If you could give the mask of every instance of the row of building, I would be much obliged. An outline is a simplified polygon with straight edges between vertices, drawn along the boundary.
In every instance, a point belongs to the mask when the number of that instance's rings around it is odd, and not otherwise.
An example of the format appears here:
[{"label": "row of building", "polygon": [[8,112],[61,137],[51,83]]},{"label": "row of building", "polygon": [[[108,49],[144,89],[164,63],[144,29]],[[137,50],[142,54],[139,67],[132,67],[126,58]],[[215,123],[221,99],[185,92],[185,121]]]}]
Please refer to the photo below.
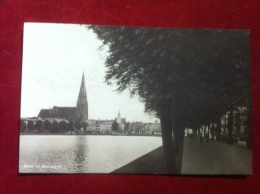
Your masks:
[{"label": "row of building", "polygon": [[[154,123],[132,122],[126,122],[124,118],[122,118],[118,117],[113,120],[98,120],[90,119],[85,121],[86,125],[86,126],[82,125],[78,129],[74,123],[73,122],[73,126],[70,130],[67,126],[66,129],[60,129],[59,132],[70,133],[93,134],[115,134],[138,135],[136,134],[145,135],[161,135],[161,128],[160,123]],[[21,120],[23,128],[23,130],[21,126],[21,132],[29,132],[27,133],[34,132],[51,132],[45,128],[44,123],[47,121],[52,125],[54,122],[60,124],[61,122],[65,122],[68,125],[72,122],[65,119],[52,118],[44,119],[40,118],[22,118]],[[41,122],[42,127],[39,130],[37,126],[36,128],[37,122]],[[116,129],[113,128],[113,125],[116,121],[118,128]],[[35,127],[30,127],[30,123]]]},{"label": "row of building", "polygon": [[[109,120],[101,120],[89,119],[88,114],[88,107],[87,94],[85,82],[84,73],[83,74],[78,97],[76,107],[64,107],[54,106],[49,109],[41,109],[39,113],[37,118],[21,118],[21,127],[23,132],[41,131],[48,130],[53,133],[57,131],[62,132],[72,132],[89,133],[110,134],[114,133],[135,134],[161,134],[161,128],[159,123],[126,122],[126,118],[121,118],[120,111],[115,119]],[[44,127],[44,122],[48,124],[48,127]],[[56,128],[67,128],[65,129],[58,129]],[[49,129],[50,125],[53,127]]]}]

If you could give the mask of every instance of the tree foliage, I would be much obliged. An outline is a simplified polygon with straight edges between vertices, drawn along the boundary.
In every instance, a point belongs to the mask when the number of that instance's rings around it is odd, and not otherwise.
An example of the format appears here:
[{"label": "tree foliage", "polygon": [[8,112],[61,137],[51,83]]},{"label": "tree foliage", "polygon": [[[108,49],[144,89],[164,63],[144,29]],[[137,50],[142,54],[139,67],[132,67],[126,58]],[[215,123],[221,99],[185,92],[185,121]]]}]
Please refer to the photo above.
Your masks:
[{"label": "tree foliage", "polygon": [[43,123],[44,127],[44,130],[50,132],[51,130],[51,125],[52,125],[50,121],[49,120],[45,120]]},{"label": "tree foliage", "polygon": [[82,124],[82,126],[85,132],[87,130],[88,124],[85,120]]},{"label": "tree foliage", "polygon": [[26,132],[26,126],[25,122],[21,119],[20,120],[20,132]]},{"label": "tree foliage", "polygon": [[60,132],[67,132],[68,130],[68,125],[66,121],[62,120],[61,122],[60,120]]},{"label": "tree foliage", "polygon": [[75,125],[71,120],[68,124],[68,130],[70,131],[74,131],[74,127]]},{"label": "tree foliage", "polygon": [[79,121],[78,120],[75,124],[76,129],[79,130],[83,127],[83,124]]},{"label": "tree foliage", "polygon": [[43,130],[43,121],[41,120],[37,120],[35,124],[35,130],[36,128],[38,132],[42,132]]},{"label": "tree foliage", "polygon": [[27,126],[29,131],[33,131],[34,129],[34,122],[30,120],[29,119]]},{"label": "tree foliage", "polygon": [[55,121],[52,123],[52,127],[51,132],[54,133],[59,133],[60,132],[59,123],[60,122]]},{"label": "tree foliage", "polygon": [[106,60],[106,64],[107,70],[105,79],[108,84],[114,83],[118,86],[117,90],[122,91],[126,89],[130,90],[131,95],[138,95],[139,99],[145,104],[145,111],[154,114],[160,118],[161,122],[162,133],[166,167],[170,173],[176,171],[176,166],[171,164],[175,162],[169,158],[174,158],[172,146],[172,129],[174,132],[174,136],[178,146],[180,143],[180,138],[183,134],[182,130],[186,127],[190,127],[199,128],[203,123],[208,125],[215,120],[222,114],[230,110],[230,107],[245,105],[250,107],[251,99],[250,74],[250,55],[249,32],[244,30],[206,30],[184,29],[140,28],[97,26],[90,26],[102,43],[108,47],[108,56]]},{"label": "tree foliage", "polygon": [[116,132],[120,131],[119,130],[119,125],[115,120],[112,124],[111,129]]},{"label": "tree foliage", "polygon": [[198,122],[203,123],[213,119],[220,114],[228,110],[228,104],[242,105],[240,104],[250,103],[250,55],[249,32],[241,30],[197,30],[149,28],[110,27],[105,26],[91,26],[90,28],[96,33],[103,44],[109,46],[109,55],[106,61],[107,72],[106,73],[106,80],[109,84],[115,81],[118,86],[118,91],[129,89],[132,95],[138,94],[140,98],[145,104],[145,108],[147,112],[154,113],[158,116],[160,111],[158,107],[166,101],[170,103],[176,102],[175,109],[179,108],[178,114],[185,118],[185,124]]}]

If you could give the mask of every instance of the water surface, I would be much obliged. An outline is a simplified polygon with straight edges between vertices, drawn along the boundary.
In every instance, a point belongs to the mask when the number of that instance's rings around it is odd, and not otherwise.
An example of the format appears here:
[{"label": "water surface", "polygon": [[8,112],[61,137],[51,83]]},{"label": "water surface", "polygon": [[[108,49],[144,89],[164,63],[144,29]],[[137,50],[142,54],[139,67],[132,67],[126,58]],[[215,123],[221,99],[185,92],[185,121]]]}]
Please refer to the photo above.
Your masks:
[{"label": "water surface", "polygon": [[162,145],[161,137],[145,136],[110,136],[92,135],[88,136],[76,135],[20,135],[20,149],[19,172],[24,173],[109,173],[151,151]]}]

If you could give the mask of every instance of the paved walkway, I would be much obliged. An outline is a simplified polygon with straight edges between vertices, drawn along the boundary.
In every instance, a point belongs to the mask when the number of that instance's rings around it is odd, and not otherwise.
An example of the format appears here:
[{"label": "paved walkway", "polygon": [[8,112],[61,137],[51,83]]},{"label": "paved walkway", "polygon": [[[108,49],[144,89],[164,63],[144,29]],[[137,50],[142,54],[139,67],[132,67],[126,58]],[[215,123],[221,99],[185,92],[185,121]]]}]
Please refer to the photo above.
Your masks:
[{"label": "paved walkway", "polygon": [[163,155],[163,151],[162,147],[160,147],[131,162],[112,172],[113,173],[117,173],[122,174],[126,173],[133,174],[163,174],[164,172]]},{"label": "paved walkway", "polygon": [[204,142],[200,143],[198,138],[189,139],[188,137],[185,137],[184,142],[182,162],[182,166],[181,173],[184,174],[218,174],[235,174],[239,175],[244,174],[252,174],[252,150],[250,150],[236,146],[217,142],[215,141]]},{"label": "paved walkway", "polygon": [[[181,167],[181,174],[212,175],[239,175],[252,174],[252,150],[251,150],[233,145],[229,145],[224,143],[220,143],[215,141],[204,142],[200,143],[198,138],[189,139],[189,138],[185,136],[182,157],[181,161],[181,156],[176,158]],[[163,163],[163,153],[162,146],[149,153],[112,172],[113,173],[121,173],[154,174],[164,174]]]}]

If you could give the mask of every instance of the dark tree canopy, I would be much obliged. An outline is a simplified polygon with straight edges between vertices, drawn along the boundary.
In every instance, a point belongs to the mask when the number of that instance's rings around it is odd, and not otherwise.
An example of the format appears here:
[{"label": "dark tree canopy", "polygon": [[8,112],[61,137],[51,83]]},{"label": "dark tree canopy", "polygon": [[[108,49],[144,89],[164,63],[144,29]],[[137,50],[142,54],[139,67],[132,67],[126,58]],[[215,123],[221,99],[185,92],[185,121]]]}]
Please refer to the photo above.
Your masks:
[{"label": "dark tree canopy", "polygon": [[68,126],[67,121],[66,123],[63,119],[63,121],[60,121],[60,131],[63,132],[67,132],[68,130]]},{"label": "dark tree canopy", "polygon": [[85,120],[82,124],[84,131],[86,131],[88,126],[88,124]]},{"label": "dark tree canopy", "polygon": [[[105,79],[108,84],[114,83],[118,86],[117,90],[122,91],[126,89],[130,90],[131,95],[138,95],[139,99],[145,104],[145,111],[154,114],[160,118],[161,124],[164,154],[165,165],[167,173],[176,173],[178,170],[174,159],[175,157],[174,152],[179,150],[181,139],[185,127],[190,127],[197,128],[203,124],[209,124],[226,112],[232,110],[236,106],[251,106],[250,47],[250,42],[249,31],[243,30],[209,30],[150,28],[113,27],[105,26],[89,26],[97,35],[97,36],[108,48],[108,56],[105,63],[107,70]],[[176,149],[173,149],[172,130],[174,133],[174,141]]]},{"label": "dark tree canopy", "polygon": [[165,103],[165,101],[174,102],[179,116],[183,118],[185,123],[194,123],[194,121],[202,123],[213,119],[218,115],[228,110],[228,105],[231,104],[239,106],[244,105],[249,105],[251,100],[250,75],[251,71],[250,66],[250,42],[249,31],[241,30],[205,30],[183,29],[143,28],[117,27],[99,26],[91,26],[90,28],[94,31],[102,42],[109,47],[109,55],[106,61],[107,72],[106,77],[107,84],[115,80],[118,87],[118,91],[129,89],[132,95],[137,94],[144,103],[147,112],[154,113],[158,116],[160,104]]},{"label": "dark tree canopy", "polygon": [[79,121],[78,120],[75,124],[75,128],[78,130],[82,128],[83,126],[83,124]]},{"label": "dark tree canopy", "polygon": [[52,133],[56,133],[60,132],[59,123],[60,122],[55,121],[52,123],[52,127],[51,131]]},{"label": "dark tree canopy", "polygon": [[75,125],[71,120],[68,124],[68,131],[74,131],[74,127]]},{"label": "dark tree canopy", "polygon": [[35,130],[34,129],[34,122],[30,120],[29,119],[27,126],[29,131]]},{"label": "dark tree canopy", "polygon": [[43,121],[41,120],[37,120],[35,126],[35,130],[36,128],[38,132],[41,132],[43,129]]},{"label": "dark tree canopy", "polygon": [[114,131],[118,132],[119,130],[119,125],[115,120],[112,124],[111,129]]},{"label": "dark tree canopy", "polygon": [[51,125],[52,125],[50,121],[48,120],[45,120],[43,123],[45,132],[46,131],[50,131],[51,129]]},{"label": "dark tree canopy", "polygon": [[26,125],[24,121],[20,119],[20,132],[26,132]]}]

